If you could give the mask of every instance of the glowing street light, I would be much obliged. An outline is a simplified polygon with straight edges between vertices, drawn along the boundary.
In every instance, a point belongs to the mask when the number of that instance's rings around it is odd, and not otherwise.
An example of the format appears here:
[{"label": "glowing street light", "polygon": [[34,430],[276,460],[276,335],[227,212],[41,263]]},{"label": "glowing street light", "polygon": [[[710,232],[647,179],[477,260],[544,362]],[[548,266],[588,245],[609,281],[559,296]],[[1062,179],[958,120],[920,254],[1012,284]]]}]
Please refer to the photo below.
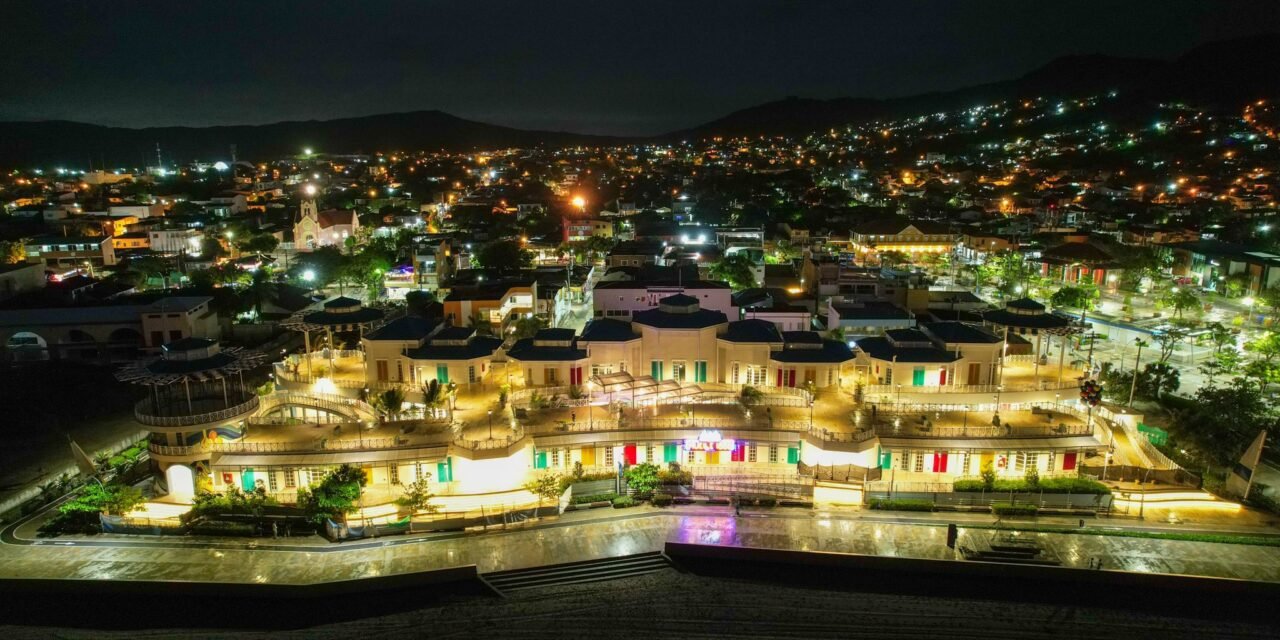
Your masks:
[{"label": "glowing street light", "polygon": [[575,207],[579,208],[580,211],[584,211],[586,200],[581,196],[575,196],[572,201],[572,203]]},{"label": "glowing street light", "polygon": [[307,184],[304,188],[304,192],[309,196],[314,196],[316,193],[316,189],[315,185],[311,184]]},{"label": "glowing street light", "polygon": [[313,282],[316,277],[315,271],[311,269],[306,269],[302,275],[302,279],[307,282]]}]

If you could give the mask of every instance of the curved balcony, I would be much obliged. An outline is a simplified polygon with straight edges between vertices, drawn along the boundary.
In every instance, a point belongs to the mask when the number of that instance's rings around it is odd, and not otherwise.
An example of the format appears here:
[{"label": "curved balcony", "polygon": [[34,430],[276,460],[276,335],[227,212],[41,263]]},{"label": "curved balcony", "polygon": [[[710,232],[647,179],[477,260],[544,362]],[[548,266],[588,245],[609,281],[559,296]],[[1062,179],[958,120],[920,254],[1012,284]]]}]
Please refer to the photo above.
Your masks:
[{"label": "curved balcony", "polygon": [[151,457],[158,462],[191,462],[199,459],[208,458],[211,450],[205,443],[199,443],[192,445],[176,446],[153,443],[149,443],[148,447]]},{"label": "curved balcony", "polygon": [[257,410],[260,402],[258,396],[250,392],[246,394],[238,393],[230,402],[235,403],[237,398],[242,400],[235,404],[230,404],[222,397],[211,397],[193,398],[189,402],[171,399],[159,400],[152,398],[144,398],[135,405],[135,419],[140,423],[148,426],[166,428],[188,427],[230,421],[247,415]]}]

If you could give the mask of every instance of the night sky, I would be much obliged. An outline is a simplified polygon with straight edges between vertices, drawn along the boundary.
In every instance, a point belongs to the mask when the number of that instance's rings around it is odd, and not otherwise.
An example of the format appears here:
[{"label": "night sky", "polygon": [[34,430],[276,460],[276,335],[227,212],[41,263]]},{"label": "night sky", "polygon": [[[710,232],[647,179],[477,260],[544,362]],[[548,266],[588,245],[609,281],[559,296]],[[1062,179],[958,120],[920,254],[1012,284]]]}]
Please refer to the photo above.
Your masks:
[{"label": "night sky", "polygon": [[0,119],[66,119],[125,126],[240,124],[435,109],[495,124],[613,134],[650,134],[691,126],[744,107],[790,95],[809,97],[892,97],[1012,78],[1066,53],[1091,53],[1170,58],[1199,43],[1280,29],[1280,2],[1263,1],[889,1],[740,0],[736,2],[683,1],[543,0],[236,2],[23,1],[3,3],[0,26]]}]

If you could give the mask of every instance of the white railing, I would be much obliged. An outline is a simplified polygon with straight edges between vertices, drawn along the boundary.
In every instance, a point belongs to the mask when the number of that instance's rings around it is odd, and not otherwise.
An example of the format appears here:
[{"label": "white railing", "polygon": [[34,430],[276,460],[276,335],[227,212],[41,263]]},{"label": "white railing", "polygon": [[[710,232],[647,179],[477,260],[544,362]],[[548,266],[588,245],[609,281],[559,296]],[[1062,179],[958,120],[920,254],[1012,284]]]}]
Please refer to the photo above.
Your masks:
[{"label": "white railing", "polygon": [[885,437],[926,438],[1044,438],[1086,435],[1092,435],[1093,429],[1086,424],[1067,426],[1024,426],[1004,425],[998,426],[977,424],[957,427],[953,426],[933,426],[926,429],[922,425],[904,423],[896,427],[891,424],[876,424],[874,430],[877,435]]},{"label": "white railing", "polygon": [[519,435],[508,436],[504,438],[497,438],[478,440],[457,439],[452,443],[459,447],[475,451],[482,450],[500,449],[508,447],[522,440],[524,436]]},{"label": "white railing", "polygon": [[867,395],[926,394],[994,393],[999,392],[1003,393],[1025,391],[1051,391],[1071,389],[1079,389],[1079,381],[1065,381],[1060,383],[1056,381],[1043,381],[1037,384],[975,385],[924,385],[920,386],[906,385],[865,385],[862,392]]},{"label": "white railing", "polygon": [[335,413],[347,415],[353,418],[371,420],[376,418],[377,413],[372,406],[359,400],[331,394],[321,394],[282,391],[263,396],[260,414],[264,414],[275,408],[288,405],[294,405],[325,410]]},{"label": "white railing", "polygon": [[179,457],[206,453],[210,450],[202,443],[192,445],[180,446],[162,445],[154,443],[148,443],[148,449],[153,454],[162,456]]},{"label": "white railing", "polygon": [[260,405],[259,397],[253,394],[249,399],[237,405],[231,406],[217,411],[178,416],[155,416],[148,413],[152,401],[148,399],[141,400],[135,406],[135,419],[142,424],[151,426],[168,427],[191,426],[228,420],[253,411]]},{"label": "white railing", "polygon": [[1179,465],[1152,445],[1148,439],[1138,431],[1129,419],[1121,419],[1105,406],[1099,406],[1094,410],[1100,416],[1104,416],[1107,421],[1113,425],[1119,425],[1128,439],[1138,451],[1140,455],[1145,457],[1148,464],[1151,468],[1167,470],[1176,469],[1182,469]]}]

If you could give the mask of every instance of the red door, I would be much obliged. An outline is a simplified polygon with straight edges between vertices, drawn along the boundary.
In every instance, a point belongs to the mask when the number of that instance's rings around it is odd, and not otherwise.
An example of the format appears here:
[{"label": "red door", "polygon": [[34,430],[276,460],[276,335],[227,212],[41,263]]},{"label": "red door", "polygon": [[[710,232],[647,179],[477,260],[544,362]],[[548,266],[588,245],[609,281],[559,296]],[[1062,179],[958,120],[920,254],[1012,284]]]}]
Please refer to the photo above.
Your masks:
[{"label": "red door", "polygon": [[935,452],[933,462],[933,471],[936,473],[946,473],[948,464],[948,452]]},{"label": "red door", "polygon": [[784,373],[782,369],[778,369],[776,377],[776,386],[781,387],[783,386],[783,377]]},{"label": "red door", "polygon": [[731,454],[731,461],[736,462],[743,462],[745,459],[745,442],[741,441],[736,442]]},{"label": "red door", "polygon": [[788,372],[788,387],[795,387],[796,383],[796,370],[791,368]]},{"label": "red door", "polygon": [[947,378],[947,371],[945,367],[940,369],[939,386],[945,386]]},{"label": "red door", "polygon": [[623,455],[625,463],[629,466],[637,464],[637,444],[625,444],[624,447]]},{"label": "red door", "polygon": [[1077,452],[1066,452],[1063,457],[1063,471],[1070,471],[1075,469],[1077,461]]}]

